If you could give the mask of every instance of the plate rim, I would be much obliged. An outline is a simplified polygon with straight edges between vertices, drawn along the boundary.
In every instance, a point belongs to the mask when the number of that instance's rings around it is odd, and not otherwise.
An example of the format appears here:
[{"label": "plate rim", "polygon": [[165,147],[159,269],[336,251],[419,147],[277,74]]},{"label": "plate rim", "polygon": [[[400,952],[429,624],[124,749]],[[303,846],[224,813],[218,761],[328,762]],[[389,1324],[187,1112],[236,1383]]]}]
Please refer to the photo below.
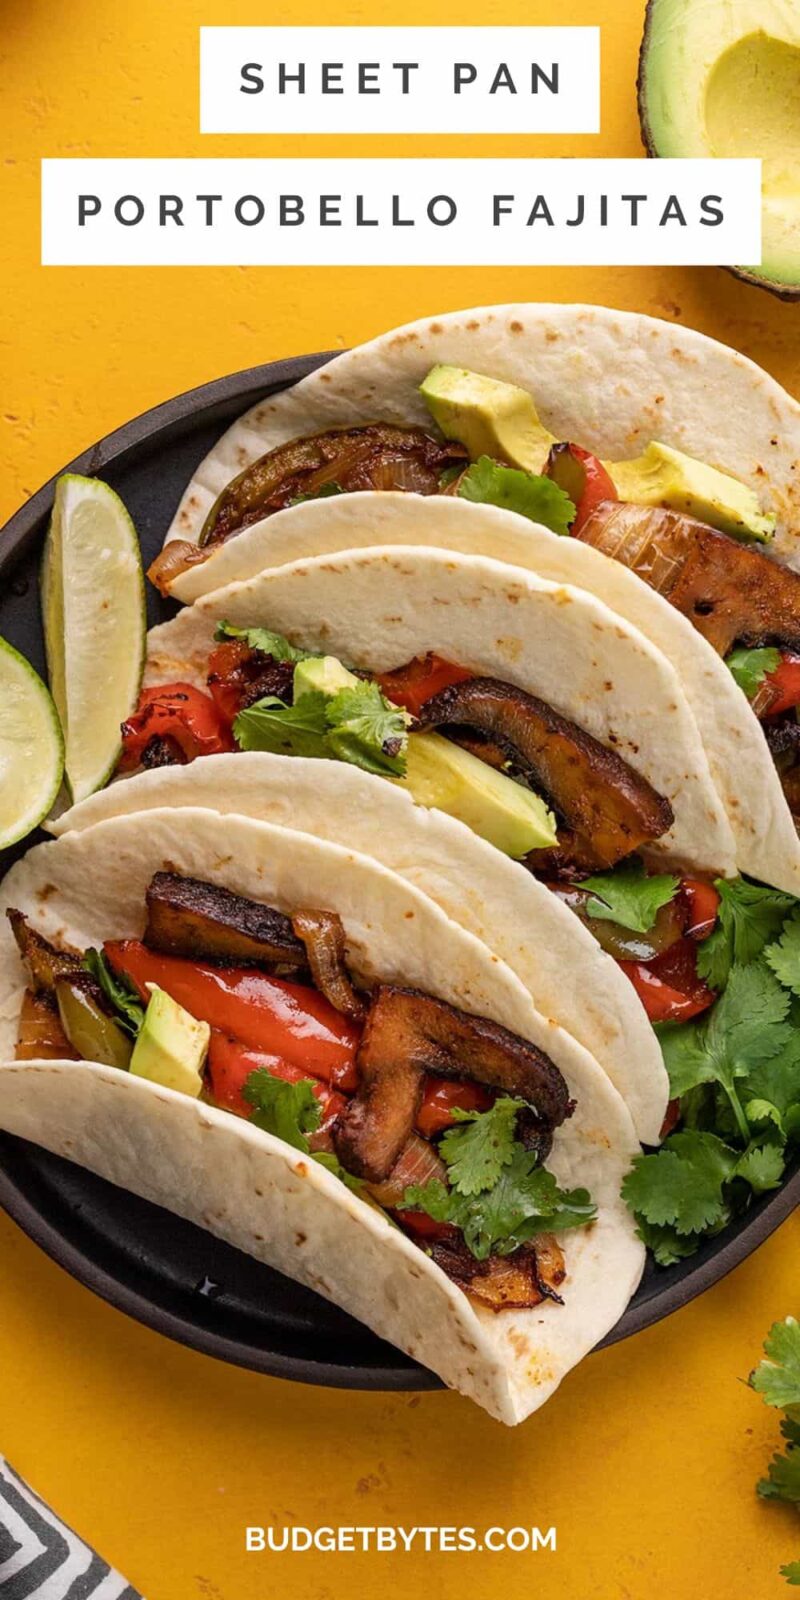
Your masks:
[{"label": "plate rim", "polygon": [[[439,1378],[414,1362],[403,1366],[377,1365],[355,1368],[275,1352],[202,1327],[156,1303],[99,1264],[71,1241],[41,1212],[4,1167],[0,1155],[0,1207],[47,1256],[98,1297],[145,1326],[195,1350],[230,1364],[279,1378],[328,1387],[388,1391],[434,1390],[444,1387]],[[10,518],[0,532],[0,580],[7,576],[32,547],[41,521],[52,507],[56,481],[66,471],[96,476],[177,423],[189,424],[218,404],[241,399],[243,411],[269,394],[289,388],[342,352],[331,350],[265,362],[203,383],[142,412],[90,446],[47,480]],[[764,1198],[755,1214],[743,1218],[735,1233],[685,1275],[637,1306],[633,1301],[596,1349],[603,1349],[663,1320],[711,1288],[763,1244],[800,1204],[800,1168],[772,1195]]]}]

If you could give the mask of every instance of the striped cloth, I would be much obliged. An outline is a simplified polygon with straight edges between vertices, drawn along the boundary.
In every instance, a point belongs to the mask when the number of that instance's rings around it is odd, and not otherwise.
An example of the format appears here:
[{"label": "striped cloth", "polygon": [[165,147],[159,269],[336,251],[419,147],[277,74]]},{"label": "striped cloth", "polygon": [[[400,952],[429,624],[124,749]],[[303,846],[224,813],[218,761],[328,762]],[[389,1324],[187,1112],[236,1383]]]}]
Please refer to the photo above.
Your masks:
[{"label": "striped cloth", "polygon": [[0,1455],[0,1600],[143,1600],[142,1596],[53,1514],[40,1498],[24,1483]]}]

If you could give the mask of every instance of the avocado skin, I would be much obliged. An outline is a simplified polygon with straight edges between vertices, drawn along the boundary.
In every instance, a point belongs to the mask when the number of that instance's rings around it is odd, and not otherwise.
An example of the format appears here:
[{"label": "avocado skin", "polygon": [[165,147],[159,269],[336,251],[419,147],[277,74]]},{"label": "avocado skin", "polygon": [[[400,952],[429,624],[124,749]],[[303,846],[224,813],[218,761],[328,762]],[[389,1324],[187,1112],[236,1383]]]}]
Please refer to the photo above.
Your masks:
[{"label": "avocado skin", "polygon": [[[642,141],[648,156],[657,160],[660,156],[650,123],[646,82],[646,68],[655,9],[660,0],[647,0],[643,33],[639,52],[636,84],[638,112]],[[795,285],[785,284],[752,270],[736,266],[726,266],[722,269],[743,282],[766,291],[784,302],[795,302],[800,300],[800,283]]]}]

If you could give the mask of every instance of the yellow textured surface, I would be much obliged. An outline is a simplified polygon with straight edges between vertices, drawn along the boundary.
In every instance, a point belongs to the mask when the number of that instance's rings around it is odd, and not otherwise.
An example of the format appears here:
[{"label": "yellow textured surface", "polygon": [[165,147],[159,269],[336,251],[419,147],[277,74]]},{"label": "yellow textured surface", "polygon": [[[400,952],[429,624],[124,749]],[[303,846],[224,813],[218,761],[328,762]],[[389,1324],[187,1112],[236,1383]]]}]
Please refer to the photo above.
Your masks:
[{"label": "yellow textured surface", "polygon": [[[291,1600],[392,1592],[405,1600],[432,1585],[443,1596],[525,1596],[541,1586],[561,1600],[644,1600],[664,1595],[712,1600],[762,1600],[785,1592],[776,1568],[800,1547],[795,1516],[758,1503],[752,1490],[778,1431],[773,1418],[742,1384],[772,1319],[798,1309],[797,1264],[800,1227],[797,1217],[731,1278],[665,1324],[585,1363],[542,1414],[510,1434],[452,1395],[369,1396],[303,1389],[229,1369],[167,1343],[105,1307],[53,1266],[6,1220],[0,1220],[0,1447],[47,1498],[154,1600],[253,1600],[276,1592]],[[313,0],[268,14],[256,3],[197,0],[4,0],[1,12],[3,182],[1,339],[2,518],[77,451],[148,406],[212,377],[291,352],[347,345],[404,319],[461,305],[518,298],[584,299],[684,320],[738,346],[800,392],[800,312],[713,270],[117,270],[41,269],[38,264],[38,161],[44,155],[327,154],[325,140],[200,139],[197,97],[198,26],[210,22],[331,22],[330,8]],[[340,22],[608,22],[603,31],[603,133],[598,139],[372,140],[371,154],[639,154],[633,77],[642,18],[639,0],[609,7],[578,0],[551,7],[406,0],[405,6],[344,4],[335,15]],[[243,1526],[266,1523],[558,1525],[558,1555],[245,1556]],[[363,143],[347,138],[334,146],[341,155],[362,152]]]}]

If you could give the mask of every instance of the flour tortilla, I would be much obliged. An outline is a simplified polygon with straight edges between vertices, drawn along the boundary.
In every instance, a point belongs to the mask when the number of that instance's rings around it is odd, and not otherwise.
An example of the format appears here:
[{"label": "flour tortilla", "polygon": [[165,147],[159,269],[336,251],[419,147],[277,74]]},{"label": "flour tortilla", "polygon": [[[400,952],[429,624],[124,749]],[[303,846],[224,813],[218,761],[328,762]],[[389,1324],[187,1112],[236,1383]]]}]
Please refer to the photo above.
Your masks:
[{"label": "flour tortilla", "polygon": [[575,915],[521,865],[507,858],[457,820],[416,805],[401,787],[386,783],[378,786],[374,778],[349,764],[252,752],[209,757],[189,765],[146,771],[99,792],[62,815],[52,829],[58,834],[88,826],[107,817],[166,807],[197,806],[277,823],[368,855],[423,890],[453,920],[484,941],[516,974],[540,1011],[570,1032],[599,1062],[629,1107],[639,1138],[646,1144],[658,1144],[668,1098],[668,1081],[658,1041],[630,982]]},{"label": "flour tortilla", "polygon": [[[378,419],[431,425],[417,387],[436,361],[464,366],[531,391],[544,424],[559,438],[571,439],[611,460],[637,455],[654,437],[746,482],[778,523],[769,554],[800,571],[800,405],[769,376],[739,353],[691,329],[643,316],[598,307],[521,304],[461,311],[407,325],[344,354],[285,393],[265,399],[232,426],[199,466],[166,536],[197,542],[207,513],[228,481],[260,455],[289,439],[331,427]],[[527,523],[529,558],[520,562],[519,536],[481,516],[492,509],[465,505],[457,539],[449,503],[436,496],[428,507],[416,497],[421,537],[409,540],[409,525],[387,507],[370,509],[378,536],[349,543],[426,542],[492,555],[589,588],[661,647],[678,671],[704,741],[712,772],[735,836],[739,870],[789,892],[800,895],[800,841],[760,725],[719,657],[683,617],[617,562],[567,539],[552,547],[552,535]],[[328,500],[323,514],[306,522],[298,507],[256,524],[175,581],[172,592],[185,602],[283,561],[345,549],[348,496],[344,506]],[[436,539],[427,530],[442,515]]]},{"label": "flour tortilla", "polygon": [[[747,482],[779,523],[772,551],[778,558],[800,569],[800,406],[764,371],[735,351],[691,329],[638,314],[591,306],[520,303],[454,312],[395,329],[340,356],[286,392],[265,398],[229,428],[198,468],[183,497],[166,537],[197,541],[207,514],[225,485],[253,461],[283,442],[330,428],[375,421],[431,426],[431,416],[417,389],[434,363],[456,364],[530,390],[544,425],[559,439],[572,439],[607,459],[633,457],[655,438]],[[201,584],[216,587],[239,575],[229,565],[245,558],[248,541],[258,537],[255,524],[174,587],[178,597],[196,599]]]},{"label": "flour tortilla", "polygon": [[736,873],[735,845],[730,825],[715,787],[697,727],[674,669],[644,635],[589,593],[486,557],[458,555],[436,549],[386,546],[293,563],[204,598],[149,634],[145,683],[151,685],[185,679],[205,687],[208,657],[218,619],[240,626],[264,625],[285,634],[294,644],[337,655],[351,666],[382,672],[432,650],[474,672],[511,682],[533,693],[620,754],[670,800],[676,817],[672,828],[651,848],[654,859],[730,876]]},{"label": "flour tortilla", "polygon": [[800,896],[800,842],[762,727],[722,658],[679,611],[621,564],[579,540],[557,536],[547,529],[496,507],[474,505],[448,497],[416,497],[400,493],[368,493],[305,503],[259,524],[246,551],[246,562],[238,558],[237,540],[225,546],[227,570],[242,580],[296,559],[333,554],[352,548],[413,545],[494,557],[555,582],[570,583],[599,597],[618,615],[639,629],[668,659],[677,672],[703,741],[711,773],[734,834],[738,870],[790,893]]},{"label": "flour tortilla", "polygon": [[145,890],[153,873],[167,865],[289,911],[308,904],[338,912],[345,928],[350,965],[365,978],[404,982],[504,1025],[544,1048],[561,1069],[577,1102],[576,1114],[556,1133],[549,1165],[563,1186],[589,1186],[599,1210],[596,1224],[563,1237],[568,1272],[563,1305],[494,1314],[473,1306],[423,1252],[317,1163],[241,1120],[162,1087],[92,1063],[11,1062],[24,973],[6,918],[0,929],[0,1125],[188,1219],[331,1299],[509,1425],[520,1421],[549,1397],[567,1371],[615,1324],[639,1282],[645,1254],[618,1189],[639,1147],[628,1110],[595,1061],[576,1041],[537,1012],[527,991],[509,968],[412,885],[360,854],[272,824],[212,812],[193,807],[112,818],[34,849],[11,869],[3,884],[3,904],[25,911],[39,931],[80,948],[143,931]]}]

